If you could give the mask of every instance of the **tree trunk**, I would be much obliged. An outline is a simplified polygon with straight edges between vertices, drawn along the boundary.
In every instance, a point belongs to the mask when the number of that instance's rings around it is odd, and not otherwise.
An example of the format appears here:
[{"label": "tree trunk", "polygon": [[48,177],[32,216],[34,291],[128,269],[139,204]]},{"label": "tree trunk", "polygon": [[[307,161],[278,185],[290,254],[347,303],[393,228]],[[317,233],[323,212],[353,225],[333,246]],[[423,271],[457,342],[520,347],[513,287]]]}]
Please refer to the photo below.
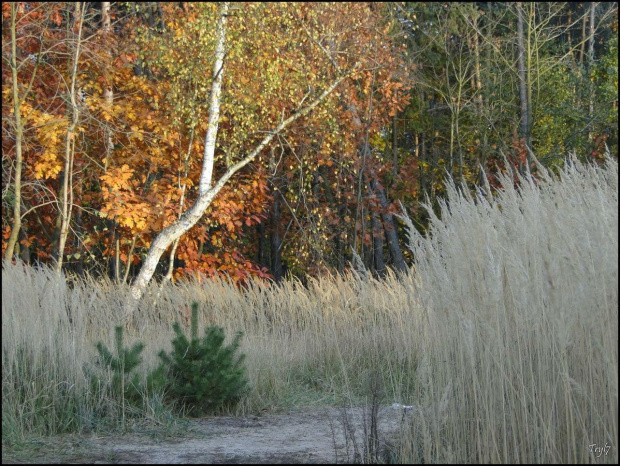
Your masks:
[{"label": "tree trunk", "polygon": [[336,266],[339,273],[341,273],[344,269],[344,249],[345,241],[341,234],[347,230],[344,218],[345,217],[346,205],[342,202],[337,201],[330,185],[328,174],[326,167],[323,165],[318,168],[318,175],[323,179],[322,183],[326,199],[331,209],[337,212],[339,221],[338,228],[336,232],[334,240],[336,253]]},{"label": "tree trunk", "polygon": [[385,274],[385,263],[383,255],[383,229],[377,213],[371,206],[371,225],[372,229],[373,255],[373,263],[375,272],[378,277],[383,277]]},{"label": "tree trunk", "polygon": [[414,134],[414,154],[415,158],[418,162],[418,173],[420,189],[418,191],[418,199],[422,199],[423,194],[426,189],[425,184],[424,169],[423,165],[426,163],[425,158],[425,147],[424,134],[416,131]]},{"label": "tree trunk", "polygon": [[118,229],[119,228],[115,228],[114,233],[115,256],[114,259],[114,280],[117,285],[120,284],[121,267],[120,252],[120,235]]},{"label": "tree trunk", "polygon": [[[52,232],[52,237],[50,242],[52,261],[53,264],[56,264],[58,260],[58,256],[59,248],[60,234],[62,223],[62,216],[60,210],[60,201],[57,204],[59,211],[54,223],[54,228]],[[60,170],[58,178],[58,199],[64,199],[64,180],[65,174],[64,170]]]},{"label": "tree trunk", "polygon": [[[22,261],[26,264],[30,264],[31,260],[31,256],[29,247],[26,243],[24,244],[16,243],[20,250],[19,255]],[[20,242],[22,240],[26,241],[28,239],[26,231],[22,228],[19,233]]]},{"label": "tree trunk", "polygon": [[[110,161],[114,146],[111,129],[109,125],[105,124],[104,130],[105,148],[105,153],[104,170],[107,171]],[[110,2],[102,2],[102,30],[104,37],[109,34],[111,25],[110,10]],[[113,89],[106,72],[104,76],[104,80],[106,84],[104,91],[104,100],[107,111],[112,111],[113,99]]]},{"label": "tree trunk", "polygon": [[[531,106],[528,97],[528,86],[527,71],[525,61],[525,45],[524,32],[523,15],[524,15],[522,2],[517,2],[518,22],[518,27],[517,36],[519,89],[520,101],[520,133],[525,142],[526,146],[531,150],[531,135],[530,118]],[[520,167],[521,170],[525,167]]]},{"label": "tree trunk", "polygon": [[[322,102],[350,73],[339,76],[335,81],[308,105],[295,111],[289,118],[280,122],[259,144],[250,154],[235,164],[230,166],[213,187],[211,184],[214,159],[216,135],[218,128],[221,89],[226,39],[226,21],[229,3],[221,3],[220,8],[217,29],[217,43],[215,51],[215,60],[213,68],[213,80],[211,92],[209,118],[205,140],[205,150],[198,197],[196,201],[182,216],[160,232],[153,241],[138,275],[131,288],[124,306],[124,312],[127,326],[129,326],[129,319],[135,310],[153,274],[161,256],[171,243],[193,227],[201,218],[204,212],[210,205],[214,198],[233,175],[254,160],[259,153],[269,144],[274,137],[296,120],[306,115]],[[357,63],[350,72],[357,70]]]},{"label": "tree trunk", "polygon": [[584,60],[585,48],[587,29],[588,15],[584,13],[583,17],[582,26],[582,34],[580,47],[579,62],[580,65],[583,65]]},{"label": "tree trunk", "polygon": [[102,16],[102,28],[104,32],[108,32],[110,31],[111,23],[110,10],[110,6],[111,2],[101,2]]},{"label": "tree trunk", "polygon": [[261,267],[265,267],[269,268],[269,264],[266,255],[266,241],[265,226],[262,220],[261,223],[257,224],[256,227],[258,241],[257,256],[257,262]]},{"label": "tree trunk", "polygon": [[83,238],[83,223],[82,219],[81,210],[77,209],[75,217],[75,239],[74,246],[79,255],[77,258],[77,262],[74,270],[80,277],[84,276],[84,250],[82,236]]},{"label": "tree trunk", "polygon": [[362,242],[361,240],[362,254],[363,262],[365,269],[370,271],[374,274],[374,266],[373,249],[372,240],[370,244],[366,244],[365,237],[367,220],[366,216],[364,212],[364,208],[362,206],[361,217],[361,232]]},{"label": "tree trunk", "polygon": [[[169,258],[168,270],[162,282],[170,282],[172,279],[174,267],[174,261],[180,238],[177,238],[173,243],[170,253]],[[183,162],[183,179],[187,178],[189,166],[189,159],[191,152],[195,130],[193,127],[190,133],[190,141],[189,139],[188,149]],[[179,179],[178,186],[181,190],[181,195],[179,203],[179,212],[178,217],[180,218],[183,212],[185,200],[185,195],[187,187],[186,181],[181,184],[181,177],[179,174]]]},{"label": "tree trunk", "polygon": [[280,206],[280,199],[281,193],[275,186],[273,193],[273,203],[270,220],[271,226],[270,237],[271,269],[276,283],[279,283],[283,277],[281,253],[282,242],[279,233],[279,227],[281,215]]},{"label": "tree trunk", "polygon": [[376,174],[373,169],[371,176],[371,188],[377,196],[382,210],[381,216],[383,221],[383,225],[389,251],[392,259],[393,265],[398,272],[404,272],[408,269],[403,256],[400,246],[397,232],[393,216],[388,209],[389,205],[385,193],[384,189],[379,182]]},{"label": "tree trunk", "polygon": [[[18,79],[16,57],[16,44],[17,40],[16,31],[16,3],[11,3],[11,58],[10,63],[12,74],[13,102],[13,107],[16,129],[16,139],[15,146],[16,150],[15,173],[14,188],[13,221],[10,234],[5,252],[5,259],[11,261],[14,254],[15,246],[18,239],[21,227],[21,183],[23,159],[22,149],[23,131],[23,126],[20,109],[22,101],[19,96],[18,88],[19,84]],[[25,99],[26,95],[22,97]]]},{"label": "tree trunk", "polygon": [[128,259],[124,274],[122,283],[124,284],[127,283],[128,275],[129,277],[130,269],[132,264],[131,259],[133,255],[135,248],[136,242],[138,238],[138,234],[134,234],[128,255]]},{"label": "tree trunk", "polygon": [[[407,267],[399,244],[398,237],[394,221],[393,216],[388,209],[389,205],[387,199],[384,188],[379,182],[378,177],[374,169],[370,169],[370,185],[371,189],[375,194],[381,208],[381,216],[383,220],[383,225],[388,246],[392,258],[393,264],[397,271],[402,272],[406,271]],[[363,150],[366,155],[370,156],[370,149],[368,144],[364,144]]]},{"label": "tree trunk", "polygon": [[392,121],[392,161],[393,177],[395,182],[398,175],[398,156],[397,133],[397,115],[395,114]]},{"label": "tree trunk", "polygon": [[[114,232],[113,237],[115,245],[115,256],[112,262],[113,272],[112,277],[116,284],[120,283],[121,270],[120,261],[120,235],[117,228],[116,219],[111,220],[110,230]],[[104,121],[104,145],[105,149],[104,166],[104,171],[106,174],[112,160],[112,154],[114,150],[114,144],[112,136],[112,131],[109,124]],[[101,2],[101,16],[102,14],[101,25],[102,35],[105,37],[109,35],[111,27],[110,2]],[[113,90],[112,85],[109,81],[108,73],[104,71],[103,79],[106,86],[103,94],[105,106],[107,111],[111,112],[113,104]],[[130,266],[128,261],[127,267]]]},{"label": "tree trunk", "polygon": [[480,57],[480,47],[478,31],[477,24],[477,18],[476,20],[476,27],[473,33],[474,35],[472,41],[473,41],[474,57],[474,80],[476,96],[476,100],[480,111],[483,107],[482,86],[481,72]]},{"label": "tree trunk", "polygon": [[[594,115],[594,104],[595,88],[594,84],[591,80],[592,72],[594,68],[594,64],[595,24],[595,13],[598,3],[599,2],[591,2],[590,12],[590,16],[588,50],[588,70],[589,96],[588,115],[590,123],[589,127],[592,128],[592,122]],[[592,131],[590,131],[590,139],[592,136]]]},{"label": "tree trunk", "polygon": [[346,204],[341,201],[338,205],[338,214],[341,227],[337,233],[336,240],[336,259],[337,269],[340,274],[344,271],[345,263],[345,247],[347,235],[347,226],[345,220]]},{"label": "tree trunk", "polygon": [[60,273],[62,269],[65,245],[67,240],[69,229],[69,225],[73,203],[73,166],[75,151],[75,133],[79,116],[79,108],[76,100],[77,84],[77,73],[82,37],[82,33],[85,10],[85,5],[81,3],[76,3],[74,17],[74,21],[79,21],[79,25],[73,59],[70,87],[68,93],[69,100],[67,111],[68,126],[65,141],[65,154],[62,203],[60,207],[61,223],[57,254],[57,260],[55,266],[56,271]]}]

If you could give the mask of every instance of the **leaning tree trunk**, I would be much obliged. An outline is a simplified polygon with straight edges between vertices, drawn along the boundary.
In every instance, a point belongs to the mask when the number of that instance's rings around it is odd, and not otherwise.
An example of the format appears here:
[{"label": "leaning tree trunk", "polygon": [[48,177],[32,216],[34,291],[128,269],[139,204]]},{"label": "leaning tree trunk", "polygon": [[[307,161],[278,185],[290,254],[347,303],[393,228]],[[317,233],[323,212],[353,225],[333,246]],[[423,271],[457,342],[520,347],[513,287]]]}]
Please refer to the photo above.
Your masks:
[{"label": "leaning tree trunk", "polygon": [[[137,277],[132,285],[123,309],[127,325],[152,277],[161,256],[171,243],[188,231],[198,222],[217,194],[234,174],[254,160],[259,153],[269,144],[274,137],[296,120],[306,115],[328,96],[350,73],[341,75],[313,101],[305,107],[297,109],[289,118],[280,122],[260,143],[250,154],[235,164],[231,165],[214,186],[210,186],[213,172],[215,145],[219,123],[220,101],[226,40],[226,21],[229,3],[222,3],[220,7],[219,16],[217,24],[217,43],[215,51],[215,62],[213,68],[213,80],[211,89],[209,119],[205,139],[205,149],[197,201],[183,215],[159,233],[153,241]],[[355,64],[351,71],[355,71],[359,65]]]},{"label": "leaning tree trunk", "polygon": [[389,205],[385,191],[378,181],[377,174],[373,171],[371,174],[371,181],[370,186],[377,196],[382,210],[381,217],[382,217],[384,230],[388,246],[394,267],[399,272],[405,272],[407,267],[401,248],[400,248],[398,236],[393,216],[388,209]]},{"label": "leaning tree trunk", "polygon": [[199,186],[199,195],[194,205],[176,221],[161,231],[153,241],[138,275],[131,288],[129,296],[125,304],[125,317],[128,318],[133,312],[142,296],[147,285],[152,277],[161,256],[168,246],[196,224],[217,193],[223,185],[221,180],[211,189],[211,180],[213,168],[215,145],[219,123],[220,101],[226,40],[226,25],[229,3],[223,3],[220,7],[219,16],[217,24],[217,42],[215,52],[215,61],[213,67],[213,81],[211,90],[209,118],[205,140],[203,166]]}]

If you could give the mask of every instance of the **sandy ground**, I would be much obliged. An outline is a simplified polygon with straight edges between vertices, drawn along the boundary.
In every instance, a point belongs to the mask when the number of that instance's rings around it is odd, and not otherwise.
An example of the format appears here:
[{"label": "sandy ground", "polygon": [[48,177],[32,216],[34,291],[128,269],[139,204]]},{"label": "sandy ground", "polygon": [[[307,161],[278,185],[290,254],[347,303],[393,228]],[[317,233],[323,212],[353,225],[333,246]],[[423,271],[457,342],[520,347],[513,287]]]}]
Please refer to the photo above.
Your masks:
[{"label": "sandy ground", "polygon": [[[248,417],[218,417],[190,420],[182,434],[171,437],[142,433],[103,437],[89,436],[75,436],[46,439],[45,445],[30,454],[8,457],[3,454],[3,463],[87,463],[94,464],[115,463],[119,464],[138,463],[232,463],[344,463],[359,462],[354,453],[364,453],[364,426],[371,427],[367,408],[321,408],[283,414]],[[392,441],[403,422],[410,414],[387,407],[379,409],[379,438],[382,443]]]}]

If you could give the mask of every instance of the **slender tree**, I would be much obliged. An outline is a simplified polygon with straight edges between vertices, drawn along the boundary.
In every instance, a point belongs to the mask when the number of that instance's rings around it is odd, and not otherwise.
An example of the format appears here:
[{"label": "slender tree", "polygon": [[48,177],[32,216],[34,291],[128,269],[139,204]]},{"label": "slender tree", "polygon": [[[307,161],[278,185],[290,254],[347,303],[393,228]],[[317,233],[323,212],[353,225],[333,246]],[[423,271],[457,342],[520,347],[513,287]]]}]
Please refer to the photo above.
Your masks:
[{"label": "slender tree", "polygon": [[12,78],[13,111],[15,122],[15,154],[16,152],[14,182],[13,221],[9,238],[5,254],[6,259],[11,260],[15,249],[21,226],[21,190],[23,157],[22,152],[22,148],[24,128],[21,115],[21,105],[26,96],[20,96],[19,87],[17,57],[17,29],[16,12],[18,5],[15,3],[11,3],[10,10],[11,24],[10,22],[11,34],[11,52],[10,63]]},{"label": "slender tree", "polygon": [[71,61],[70,83],[67,92],[67,129],[65,137],[65,155],[60,203],[60,233],[55,258],[55,268],[59,274],[62,269],[65,246],[69,231],[69,226],[73,204],[73,169],[75,153],[76,133],[80,112],[77,95],[78,91],[77,77],[82,43],[82,37],[86,5],[79,2],[75,4],[74,17],[74,24],[77,29],[73,43],[75,48]]},{"label": "slender tree", "polygon": [[215,58],[213,68],[213,79],[210,96],[210,104],[202,168],[198,191],[198,196],[194,204],[176,221],[161,231],[155,238],[152,243],[138,275],[132,286],[124,308],[126,318],[130,317],[135,310],[153,274],[161,256],[171,243],[193,227],[200,219],[215,197],[232,177],[236,173],[253,161],[262,150],[271,142],[273,138],[298,119],[308,114],[332,93],[338,86],[350,73],[340,74],[329,86],[307,105],[298,107],[291,116],[283,120],[264,137],[251,153],[243,158],[238,162],[229,166],[226,171],[214,185],[212,181],[215,158],[215,149],[220,116],[222,81],[224,70],[226,47],[226,28],[228,13],[230,7],[229,3],[222,3],[219,8],[216,32],[216,38]]},{"label": "slender tree", "polygon": [[526,42],[524,34],[524,10],[522,2],[517,2],[517,13],[518,17],[517,36],[518,70],[519,84],[520,112],[520,134],[529,150],[532,150],[531,133],[531,110],[530,93],[528,87],[529,81],[529,69],[526,65],[526,55],[529,59],[529,39],[527,43],[528,50],[526,50]]}]

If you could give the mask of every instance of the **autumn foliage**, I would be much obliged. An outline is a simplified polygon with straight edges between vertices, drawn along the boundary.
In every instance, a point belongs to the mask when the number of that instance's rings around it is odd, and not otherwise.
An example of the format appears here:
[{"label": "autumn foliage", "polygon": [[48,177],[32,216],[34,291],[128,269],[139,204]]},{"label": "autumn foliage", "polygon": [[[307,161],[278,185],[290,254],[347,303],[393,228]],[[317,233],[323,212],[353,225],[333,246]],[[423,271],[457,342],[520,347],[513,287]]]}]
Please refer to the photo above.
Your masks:
[{"label": "autumn foliage", "polygon": [[[473,187],[487,176],[492,188],[499,188],[499,173],[536,171],[526,140],[544,166],[562,165],[562,157],[573,150],[600,164],[608,146],[617,155],[617,5],[600,3],[574,4],[537,3],[526,8],[536,13],[525,25],[529,29],[531,134],[519,134],[520,104],[515,25],[520,6],[491,3],[482,4],[310,3],[234,3],[227,14],[226,49],[213,181],[250,153],[273,129],[323,92],[341,76],[348,76],[318,106],[281,132],[219,192],[199,222],[167,249],[156,272],[159,277],[226,274],[238,282],[254,276],[279,280],[288,272],[298,277],[348,269],[358,254],[375,275],[398,263],[403,236],[403,225],[393,219],[402,203],[423,231],[430,217],[418,206],[428,198],[434,206],[446,192],[446,175]],[[205,149],[219,6],[213,3],[118,3],[21,2],[2,4],[3,63],[2,68],[3,187],[2,258],[54,264],[70,273],[103,275],[128,283],[136,275],[157,235],[178,219],[196,202]],[[596,28],[588,27],[593,13]]]},{"label": "autumn foliage", "polygon": [[[213,59],[216,5],[184,3],[120,5],[112,9],[112,31],[101,28],[101,11],[90,5],[82,12],[70,3],[19,3],[15,12],[17,77],[23,126],[22,223],[17,251],[27,261],[52,262],[58,242],[63,181],[68,177],[70,215],[68,240],[62,252],[67,270],[109,273],[122,279],[129,266],[135,271],[155,235],[178,217],[196,196],[208,114],[209,70]],[[391,40],[390,26],[378,6],[367,4],[248,4],[234,7],[230,20],[224,91],[216,156],[216,171],[222,171],[253,147],[275,125],[344,70],[361,63],[359,72],[309,116],[301,119],[217,196],[200,223],[181,239],[175,254],[174,278],[198,272],[208,275],[224,272],[237,280],[252,275],[269,277],[268,263],[259,256],[260,243],[276,229],[286,238],[284,249],[293,269],[312,273],[328,266],[334,238],[353,237],[359,173],[364,168],[359,153],[360,141],[375,135],[406,102],[407,79],[397,44]],[[71,94],[68,84],[75,75],[79,114],[76,130],[70,137],[74,150],[69,173],[64,172]],[[14,133],[11,67],[3,65],[3,133]],[[11,182],[11,164],[15,163],[15,138],[3,137],[3,170],[7,187]],[[10,42],[11,9],[3,4],[3,43]],[[11,230],[11,217],[3,214],[3,253]],[[280,218],[269,221],[276,191],[280,196]],[[106,101],[105,89],[113,90],[113,102]],[[67,56],[76,55],[75,68]]]}]

